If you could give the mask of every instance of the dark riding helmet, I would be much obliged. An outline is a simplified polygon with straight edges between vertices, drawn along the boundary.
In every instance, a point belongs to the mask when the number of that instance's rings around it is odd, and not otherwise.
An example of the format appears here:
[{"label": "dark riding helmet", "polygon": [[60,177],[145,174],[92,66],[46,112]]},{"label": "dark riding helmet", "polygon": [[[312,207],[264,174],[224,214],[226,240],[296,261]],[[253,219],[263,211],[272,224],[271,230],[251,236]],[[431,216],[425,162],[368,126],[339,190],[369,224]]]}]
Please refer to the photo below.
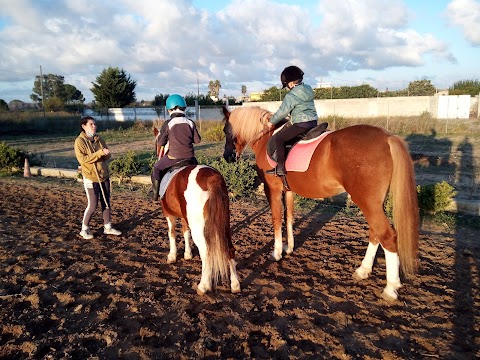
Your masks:
[{"label": "dark riding helmet", "polygon": [[281,81],[283,88],[287,87],[287,84],[292,81],[299,80],[303,80],[303,77],[304,73],[299,67],[295,66],[288,66],[282,71],[281,76]]}]

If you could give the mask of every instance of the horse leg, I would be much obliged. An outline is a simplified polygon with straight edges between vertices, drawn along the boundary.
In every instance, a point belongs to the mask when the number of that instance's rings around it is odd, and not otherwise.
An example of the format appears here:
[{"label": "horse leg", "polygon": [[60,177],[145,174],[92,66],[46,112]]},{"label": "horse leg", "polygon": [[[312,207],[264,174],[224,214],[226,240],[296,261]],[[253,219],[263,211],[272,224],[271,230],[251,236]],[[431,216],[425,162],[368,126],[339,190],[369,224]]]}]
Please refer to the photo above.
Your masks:
[{"label": "horse leg", "polygon": [[375,257],[379,244],[380,243],[374,244],[369,242],[365,256],[362,261],[361,266],[356,269],[353,275],[354,279],[358,281],[367,279],[372,270]]},{"label": "horse leg", "polygon": [[397,290],[402,286],[399,275],[399,268],[400,264],[398,255],[396,252],[392,252],[384,248],[386,264],[386,272],[387,284],[384,290],[381,295],[382,298],[388,301],[394,301],[398,298],[398,294]]},{"label": "horse leg", "polygon": [[272,216],[272,220],[274,231],[274,249],[270,257],[270,260],[275,261],[279,261],[282,257],[283,244],[282,233],[282,206],[283,208],[282,199],[282,190],[276,189],[274,191],[269,187],[265,185],[265,192],[270,205]]},{"label": "horse leg", "polygon": [[[190,221],[192,239],[194,242],[198,249],[202,264],[201,281],[197,284],[197,288],[196,290],[198,295],[203,295],[211,290],[212,266],[207,266],[206,262],[208,261],[207,257],[207,253],[206,240],[204,234],[204,228],[203,219],[198,223]],[[193,218],[188,218],[191,220]]]},{"label": "horse leg", "polygon": [[231,287],[231,292],[234,293],[239,293],[241,290],[240,284],[236,270],[236,262],[234,259],[230,259],[229,262],[230,273]]},{"label": "horse leg", "polygon": [[357,202],[352,198],[362,210],[370,228],[370,241],[365,258],[365,267],[362,260],[362,266],[356,270],[356,274],[360,277],[366,273],[370,267],[370,261],[373,265],[373,259],[378,245],[373,245],[380,243],[385,252],[387,284],[381,296],[384,300],[392,301],[396,300],[398,296],[397,290],[402,286],[400,281],[399,272],[399,259],[397,249],[397,238],[395,230],[391,226],[383,210],[383,199],[380,201],[371,201],[368,205],[364,203],[362,208],[361,204]]},{"label": "horse leg", "polygon": [[289,254],[293,253],[294,249],[293,223],[294,201],[294,196],[292,191],[287,191],[285,195],[286,208],[285,215],[286,222],[287,240],[287,247],[284,249],[288,255]]},{"label": "horse leg", "polygon": [[170,245],[170,249],[169,253],[167,257],[167,263],[172,263],[176,262],[177,249],[176,244],[176,228],[175,230],[176,222],[176,217],[172,216],[168,216],[167,218],[168,228],[168,234]]},{"label": "horse leg", "polygon": [[185,244],[184,259],[188,260],[192,259],[192,253],[190,239],[190,229],[185,219],[182,219],[182,230]]}]

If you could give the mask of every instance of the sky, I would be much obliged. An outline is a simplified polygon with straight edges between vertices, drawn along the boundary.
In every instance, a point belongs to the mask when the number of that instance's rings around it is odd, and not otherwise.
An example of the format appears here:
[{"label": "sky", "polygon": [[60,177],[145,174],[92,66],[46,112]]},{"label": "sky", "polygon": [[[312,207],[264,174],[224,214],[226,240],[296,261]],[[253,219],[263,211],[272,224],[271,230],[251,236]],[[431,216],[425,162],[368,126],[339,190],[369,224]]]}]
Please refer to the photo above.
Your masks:
[{"label": "sky", "polygon": [[286,66],[297,65],[305,72],[304,82],[314,87],[329,84],[333,86],[353,86],[369,84],[381,91],[403,89],[412,81],[427,79],[439,89],[446,89],[458,81],[479,79],[480,47],[480,0],[265,0],[229,0],[223,1],[173,0],[0,0],[0,98],[7,102],[18,100],[29,102],[35,77],[41,73],[65,76],[65,84],[71,84],[81,91],[88,103],[95,99],[90,89],[104,68],[113,67],[123,69],[136,83],[136,100],[151,101],[159,94],[207,94],[209,81],[220,80],[220,96],[241,96],[242,85],[246,85],[247,93],[263,91],[274,86],[281,87],[280,74]]}]

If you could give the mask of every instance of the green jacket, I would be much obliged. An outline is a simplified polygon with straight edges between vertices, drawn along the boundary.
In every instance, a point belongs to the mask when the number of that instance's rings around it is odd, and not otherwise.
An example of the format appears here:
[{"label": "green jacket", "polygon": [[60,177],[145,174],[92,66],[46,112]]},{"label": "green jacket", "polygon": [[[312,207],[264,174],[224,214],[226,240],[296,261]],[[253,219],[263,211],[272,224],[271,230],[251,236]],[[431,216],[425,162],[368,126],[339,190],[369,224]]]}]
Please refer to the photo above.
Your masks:
[{"label": "green jacket", "polygon": [[[108,148],[104,140],[97,135],[95,135],[93,141],[89,140],[85,133],[82,131],[76,139],[74,147],[76,157],[81,167],[83,177],[95,182],[102,182],[109,178],[109,167],[107,161],[111,158],[110,153],[107,157],[103,152],[102,148]],[[94,168],[96,167],[98,174],[98,178]]]},{"label": "green jacket", "polygon": [[318,116],[314,104],[314,94],[312,89],[309,85],[303,84],[299,84],[290,90],[286,95],[280,107],[271,118],[270,121],[272,124],[276,124],[287,117],[290,113],[291,117],[291,121],[293,124],[303,122],[318,120]]}]

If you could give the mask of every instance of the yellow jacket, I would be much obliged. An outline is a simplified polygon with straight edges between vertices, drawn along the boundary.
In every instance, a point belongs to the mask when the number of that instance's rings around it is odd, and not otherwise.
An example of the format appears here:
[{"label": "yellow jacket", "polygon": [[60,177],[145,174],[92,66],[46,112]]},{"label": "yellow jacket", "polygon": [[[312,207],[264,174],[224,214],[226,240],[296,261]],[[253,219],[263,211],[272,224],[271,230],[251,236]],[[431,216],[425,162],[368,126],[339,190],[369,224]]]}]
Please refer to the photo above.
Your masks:
[{"label": "yellow jacket", "polygon": [[[109,167],[107,162],[110,158],[110,153],[108,156],[104,155],[103,148],[108,148],[104,140],[99,136],[95,135],[92,142],[82,131],[76,139],[74,147],[76,157],[81,167],[83,177],[95,182],[99,182],[100,177],[100,183],[109,178]],[[98,174],[98,178],[94,168],[96,167]]]}]

